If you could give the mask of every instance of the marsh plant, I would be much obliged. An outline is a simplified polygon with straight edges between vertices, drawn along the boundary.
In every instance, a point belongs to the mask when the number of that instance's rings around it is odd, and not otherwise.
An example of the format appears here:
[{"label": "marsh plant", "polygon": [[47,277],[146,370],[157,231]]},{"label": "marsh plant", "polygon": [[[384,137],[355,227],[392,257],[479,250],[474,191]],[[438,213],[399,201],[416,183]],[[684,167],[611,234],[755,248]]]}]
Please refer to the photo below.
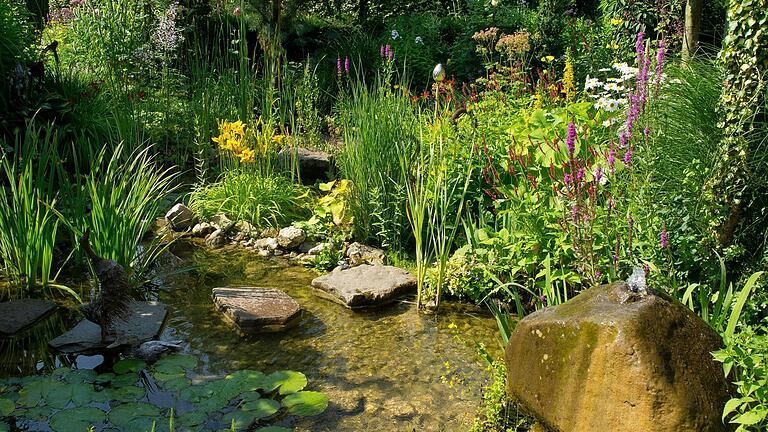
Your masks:
[{"label": "marsh plant", "polygon": [[17,135],[11,151],[2,151],[0,162],[4,187],[0,191],[0,260],[2,272],[15,288],[2,296],[25,297],[40,286],[46,288],[56,280],[55,261],[55,242],[60,222],[51,207],[56,205],[57,193],[54,186],[61,181],[61,167],[56,152],[58,139],[55,128],[39,128],[30,123],[25,131]]},{"label": "marsh plant", "polygon": [[371,88],[359,80],[352,85],[350,96],[342,106],[341,121],[344,145],[338,156],[338,161],[341,177],[351,181],[354,187],[349,202],[355,222],[355,237],[361,241],[374,242],[395,251],[403,251],[408,245],[408,220],[405,210],[406,174],[400,167],[400,151],[410,155],[414,150],[418,137],[415,127],[418,123],[418,115],[410,99],[401,92],[395,91],[387,84],[383,75],[379,75]]}]

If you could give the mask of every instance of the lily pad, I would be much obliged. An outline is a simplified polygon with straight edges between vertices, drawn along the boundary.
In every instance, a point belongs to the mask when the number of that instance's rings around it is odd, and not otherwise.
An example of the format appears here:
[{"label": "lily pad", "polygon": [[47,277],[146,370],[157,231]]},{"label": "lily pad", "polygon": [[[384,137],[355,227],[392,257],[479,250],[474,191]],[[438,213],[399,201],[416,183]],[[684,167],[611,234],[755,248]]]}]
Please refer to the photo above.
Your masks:
[{"label": "lily pad", "polygon": [[246,429],[256,420],[256,416],[253,413],[239,410],[235,410],[222,416],[222,422],[229,427],[233,427],[233,429],[237,431]]},{"label": "lily pad", "polygon": [[4,421],[0,421],[0,432],[9,432],[10,430],[10,426],[6,423]]},{"label": "lily pad", "polygon": [[170,373],[179,369],[183,370],[196,368],[198,361],[196,357],[189,355],[177,354],[160,359],[154,366],[154,370],[159,372]]},{"label": "lily pad", "polygon": [[146,392],[144,388],[136,386],[126,386],[124,387],[116,388],[108,390],[107,394],[110,400],[114,400],[122,402],[135,402],[143,398]]},{"label": "lily pad", "polygon": [[61,411],[51,417],[49,424],[51,428],[54,432],[81,432],[89,430],[90,427],[105,422],[107,418],[106,414],[100,409],[88,407],[80,407]]},{"label": "lily pad", "polygon": [[207,421],[208,417],[205,413],[197,411],[192,411],[180,416],[177,420],[178,423],[184,426],[192,428],[192,427],[201,425]]},{"label": "lily pad", "polygon": [[113,369],[115,373],[120,375],[125,374],[131,372],[138,372],[145,368],[147,363],[142,360],[138,359],[123,359],[114,364]]},{"label": "lily pad", "polygon": [[134,373],[128,373],[130,374],[120,375],[115,377],[111,382],[111,386],[114,388],[129,386],[134,386],[138,380],[138,376]]},{"label": "lily pad", "polygon": [[191,381],[184,377],[178,377],[166,381],[161,383],[164,389],[171,391],[179,391],[185,388],[190,386]]},{"label": "lily pad", "polygon": [[256,432],[292,432],[292,430],[291,429],[279,426],[268,426],[256,430]]},{"label": "lily pad", "polygon": [[280,410],[281,404],[275,400],[262,398],[255,400],[243,402],[240,408],[244,411],[252,413],[258,419],[269,417],[273,415]]},{"label": "lily pad", "polygon": [[33,407],[40,405],[45,399],[51,386],[57,383],[56,381],[46,380],[44,381],[34,381],[24,385],[24,386],[19,392],[19,398],[17,402],[20,406]]},{"label": "lily pad", "polygon": [[0,399],[0,416],[4,417],[9,416],[15,411],[15,403],[9,399]]},{"label": "lily pad", "polygon": [[311,391],[300,391],[300,392],[288,395],[282,400],[282,404],[287,408],[289,413],[299,416],[313,416],[321,413],[328,407],[328,397],[323,393]]},{"label": "lily pad", "polygon": [[150,420],[149,424],[151,425],[153,420],[159,418],[161,414],[160,409],[153,405],[145,403],[126,403],[113,408],[108,415],[110,422],[116,426],[128,430],[144,430],[140,428],[136,429],[135,426],[141,426],[135,421],[145,417]]},{"label": "lily pad", "polygon": [[294,371],[278,371],[271,374],[264,379],[263,389],[268,392],[273,391],[278,388],[281,395],[286,395],[298,392],[306,386],[308,382],[306,377],[303,373]]}]

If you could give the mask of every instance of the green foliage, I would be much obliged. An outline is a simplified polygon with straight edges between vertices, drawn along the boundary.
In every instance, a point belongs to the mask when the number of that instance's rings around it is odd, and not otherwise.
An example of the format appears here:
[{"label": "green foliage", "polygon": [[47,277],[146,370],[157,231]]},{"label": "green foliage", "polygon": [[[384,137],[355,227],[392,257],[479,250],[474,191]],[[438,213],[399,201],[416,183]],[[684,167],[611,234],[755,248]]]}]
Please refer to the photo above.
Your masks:
[{"label": "green foliage", "polygon": [[508,397],[506,391],[506,371],[505,362],[496,359],[490,366],[491,376],[490,381],[483,391],[483,403],[469,432],[512,432],[530,430],[531,420],[521,414],[516,406]]},{"label": "green foliage", "polygon": [[738,426],[736,431],[764,431],[768,423],[768,336],[766,336],[764,327],[744,327],[732,338],[726,338],[726,347],[713,353],[714,358],[723,364],[723,368],[725,375],[733,378],[738,395],[727,402],[723,410],[723,420]]},{"label": "green foliage", "polygon": [[[243,370],[218,378],[196,376],[197,359],[188,355],[174,355],[160,360],[149,369],[142,361],[122,360],[114,365],[114,373],[98,374],[90,370],[57,369],[49,376],[33,376],[0,382],[0,415],[22,422],[32,421],[47,423],[54,432],[84,431],[93,426],[98,428],[109,427],[124,431],[153,430],[159,425],[170,425],[170,430],[219,430],[233,426],[233,430],[246,430],[253,424],[266,425],[279,416],[288,415],[302,417],[318,415],[328,407],[328,396],[315,391],[306,391],[307,379],[302,373],[293,371],[278,371],[268,375],[258,371]],[[147,385],[142,370],[146,371],[152,382],[176,401],[183,401],[181,415],[146,399]],[[187,376],[196,377],[195,384]]]},{"label": "green foliage", "polygon": [[58,137],[54,128],[37,128],[31,122],[24,134],[17,134],[12,153],[5,149],[0,160],[3,177],[2,184],[8,185],[0,189],[0,264],[4,275],[8,277],[16,289],[6,294],[12,297],[26,297],[38,286],[46,287],[56,279],[53,271],[55,242],[59,222],[51,208],[56,202],[55,186],[61,179],[60,163],[55,152]]},{"label": "green foliage", "polygon": [[[727,11],[728,27],[720,57],[724,71],[724,83],[720,104],[722,120],[718,125],[723,131],[719,152],[719,160],[706,197],[713,220],[711,233],[722,247],[730,247],[732,251],[727,251],[731,256],[739,254],[738,248],[751,243],[749,238],[755,234],[745,227],[757,227],[756,232],[763,232],[766,222],[764,196],[764,169],[755,167],[755,163],[763,160],[760,140],[755,140],[753,134],[756,120],[765,115],[765,75],[768,44],[762,34],[768,20],[768,3],[764,0],[731,1]],[[751,220],[744,228],[740,225],[743,219]],[[763,167],[765,163],[760,163],[758,167]]]},{"label": "green foliage", "polygon": [[61,215],[62,221],[71,228],[74,245],[87,228],[91,230],[90,240],[95,253],[101,257],[114,260],[133,273],[133,277],[138,280],[163,250],[158,241],[141,247],[145,236],[155,218],[159,216],[168,196],[176,189],[178,175],[170,170],[162,170],[150,154],[151,147],[140,151],[128,152],[121,143],[112,152],[107,160],[107,148],[102,149],[92,160],[90,171],[82,184],[68,184],[68,196],[64,198],[67,206]]},{"label": "green foliage", "polygon": [[[6,109],[9,97],[8,91],[15,91],[29,79],[27,75],[27,63],[33,59],[35,42],[33,34],[33,27],[29,13],[24,4],[13,0],[0,0],[0,26],[3,30],[3,37],[0,41],[0,77],[11,86],[4,85],[0,92],[0,108]],[[14,72],[18,65],[18,71]]]},{"label": "green foliage", "polygon": [[342,177],[353,182],[353,191],[348,202],[355,221],[354,231],[357,239],[364,242],[374,242],[395,251],[403,249],[409,243],[405,205],[404,174],[400,166],[398,151],[410,152],[416,141],[415,127],[418,123],[414,107],[409,98],[398,92],[393,92],[381,76],[372,90],[360,82],[353,86],[350,98],[344,102],[341,108],[341,121],[344,137],[344,146],[337,157]]},{"label": "green foliage", "polygon": [[247,221],[257,227],[283,227],[294,221],[306,219],[310,212],[312,201],[309,190],[280,175],[264,176],[245,171],[229,171],[224,174],[218,182],[212,184],[199,186],[191,193],[189,201],[190,208],[205,220],[209,219],[215,214],[221,212],[227,215],[230,219]]}]

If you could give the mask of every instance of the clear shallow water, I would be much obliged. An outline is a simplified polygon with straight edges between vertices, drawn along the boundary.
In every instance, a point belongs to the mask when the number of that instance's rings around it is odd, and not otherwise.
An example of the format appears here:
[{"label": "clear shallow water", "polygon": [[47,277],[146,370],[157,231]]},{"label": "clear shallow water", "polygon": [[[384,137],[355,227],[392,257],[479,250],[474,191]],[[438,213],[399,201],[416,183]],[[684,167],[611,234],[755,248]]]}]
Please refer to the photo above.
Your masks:
[{"label": "clear shallow water", "polygon": [[[300,430],[325,431],[456,431],[467,430],[480,403],[480,391],[485,379],[484,365],[477,355],[474,342],[482,342],[494,350],[498,345],[495,323],[492,318],[477,311],[458,311],[459,307],[449,305],[438,315],[417,314],[414,304],[399,302],[375,311],[351,311],[337,304],[313,295],[309,282],[318,274],[287,262],[265,260],[247,252],[208,252],[198,249],[184,257],[187,264],[197,264],[204,273],[182,277],[160,298],[172,306],[169,328],[176,333],[173,337],[186,341],[189,352],[198,356],[211,374],[241,369],[257,369],[266,372],[283,369],[299,370],[307,375],[310,389],[326,392],[331,402],[325,414],[290,425]],[[300,302],[304,312],[299,326],[280,334],[241,337],[223,322],[210,297],[212,288],[226,285],[278,287]]]},{"label": "clear shallow water", "polygon": [[[199,373],[219,376],[241,369],[256,369],[267,373],[284,369],[302,371],[309,379],[308,390],[322,391],[329,396],[329,408],[319,416],[301,419],[291,416],[276,424],[302,431],[460,431],[467,430],[480,403],[482,386],[486,380],[485,365],[477,355],[475,343],[482,342],[495,354],[499,354],[497,330],[493,318],[477,310],[449,304],[437,315],[418,314],[411,302],[398,302],[378,310],[352,311],[313,294],[309,284],[316,273],[283,260],[268,260],[238,249],[228,249],[212,252],[180,243],[172,250],[179,258],[164,259],[166,269],[194,266],[194,271],[158,278],[159,298],[169,306],[170,316],[163,339],[181,340],[185,351],[200,359]],[[211,289],[219,286],[262,286],[282,289],[297,300],[303,308],[302,319],[297,327],[278,334],[241,336],[225,323],[212,304]],[[0,375],[21,375],[48,371],[63,365],[90,369],[102,362],[101,356],[66,357],[54,355],[47,350],[46,342],[72,325],[74,317],[63,313],[44,322],[20,340],[0,340]]]}]

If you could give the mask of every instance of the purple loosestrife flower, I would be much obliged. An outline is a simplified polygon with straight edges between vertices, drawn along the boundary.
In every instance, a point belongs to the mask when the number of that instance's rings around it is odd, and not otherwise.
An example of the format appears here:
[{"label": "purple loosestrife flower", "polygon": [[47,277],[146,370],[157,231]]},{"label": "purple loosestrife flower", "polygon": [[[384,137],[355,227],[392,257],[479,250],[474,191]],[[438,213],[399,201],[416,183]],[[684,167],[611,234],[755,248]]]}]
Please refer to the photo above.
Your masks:
[{"label": "purple loosestrife flower", "polygon": [[616,268],[618,266],[619,258],[618,256],[614,254],[612,257],[614,268]]},{"label": "purple loosestrife flower", "polygon": [[572,220],[574,224],[577,224],[578,222],[578,207],[575,203],[573,206],[572,204],[571,214]]},{"label": "purple loosestrife flower", "polygon": [[600,280],[602,275],[603,274],[599,271],[601,270],[596,270],[594,275],[596,280]]},{"label": "purple loosestrife flower", "polygon": [[644,36],[646,35],[641,31],[637,33],[636,42],[636,47],[635,45],[636,50],[637,62],[638,67],[643,64],[644,52]]},{"label": "purple loosestrife flower", "polygon": [[570,173],[566,173],[564,174],[564,178],[563,180],[566,185],[571,183],[572,178]]},{"label": "purple loosestrife flower", "polygon": [[386,59],[391,61],[393,54],[391,45],[387,44],[385,47],[385,57]]},{"label": "purple loosestrife flower", "polygon": [[650,267],[648,263],[645,263],[643,267],[644,273],[645,278],[648,279],[650,272]]},{"label": "purple loosestrife flower", "polygon": [[346,55],[344,65],[345,74],[349,74],[350,70],[350,61],[348,57]]},{"label": "purple loosestrife flower", "polygon": [[337,58],[337,75],[341,75],[342,73],[342,68],[341,59],[339,55]]},{"label": "purple loosestrife flower", "polygon": [[566,143],[568,151],[569,157],[572,158],[575,151],[575,146],[576,130],[575,125],[572,120],[568,125],[568,129]]},{"label": "purple loosestrife flower", "polygon": [[619,147],[623,149],[627,147],[627,136],[626,132],[620,132],[619,135]]},{"label": "purple loosestrife flower", "polygon": [[660,236],[660,245],[662,249],[666,249],[669,246],[668,235],[666,228],[665,228],[661,231]]},{"label": "purple loosestrife flower", "polygon": [[646,126],[643,131],[644,136],[647,138],[649,137],[650,131],[650,127],[648,126]]},{"label": "purple loosestrife flower", "polygon": [[585,171],[584,168],[580,168],[577,172],[576,178],[577,180],[577,182],[581,183],[584,179],[585,175]]},{"label": "purple loosestrife flower", "polygon": [[631,164],[632,154],[632,149],[633,148],[629,147],[626,152],[624,156],[624,163],[626,168],[629,168]]},{"label": "purple loosestrife flower", "polygon": [[385,58],[385,47],[386,46],[382,45],[380,47],[380,57]]},{"label": "purple loosestrife flower", "polygon": [[633,216],[629,215],[627,217],[627,224],[630,232],[633,230],[634,222]]},{"label": "purple loosestrife flower", "polygon": [[616,152],[614,148],[611,148],[609,152],[608,158],[609,167],[611,174],[615,174],[615,156]]}]

